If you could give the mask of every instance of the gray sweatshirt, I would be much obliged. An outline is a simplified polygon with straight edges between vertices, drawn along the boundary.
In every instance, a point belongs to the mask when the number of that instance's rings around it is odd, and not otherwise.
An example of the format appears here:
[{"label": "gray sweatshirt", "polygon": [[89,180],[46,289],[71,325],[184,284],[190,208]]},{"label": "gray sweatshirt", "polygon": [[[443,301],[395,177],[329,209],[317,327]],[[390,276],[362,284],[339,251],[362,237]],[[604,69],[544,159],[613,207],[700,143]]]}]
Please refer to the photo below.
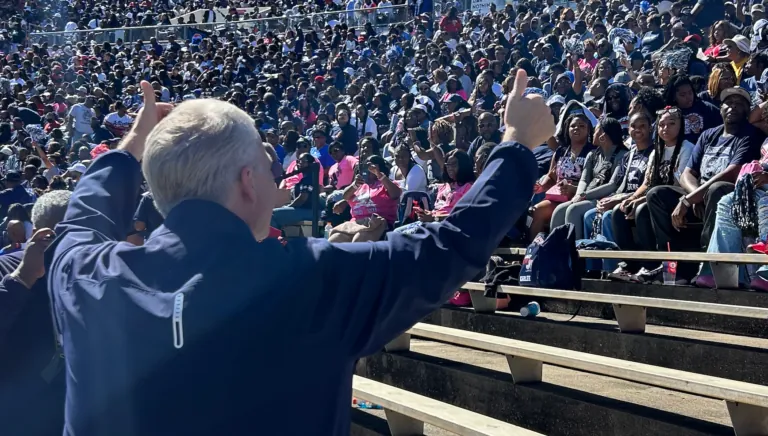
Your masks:
[{"label": "gray sweatshirt", "polygon": [[[587,200],[595,200],[603,198],[615,192],[619,185],[620,181],[617,175],[620,169],[622,160],[627,152],[624,148],[617,150],[618,146],[614,145],[608,153],[604,154],[602,148],[595,149],[587,155],[580,180],[577,188],[576,197],[584,194]],[[587,190],[587,188],[597,175],[597,169],[601,167],[609,159],[611,159],[611,168],[609,174],[605,179],[605,183]]]}]

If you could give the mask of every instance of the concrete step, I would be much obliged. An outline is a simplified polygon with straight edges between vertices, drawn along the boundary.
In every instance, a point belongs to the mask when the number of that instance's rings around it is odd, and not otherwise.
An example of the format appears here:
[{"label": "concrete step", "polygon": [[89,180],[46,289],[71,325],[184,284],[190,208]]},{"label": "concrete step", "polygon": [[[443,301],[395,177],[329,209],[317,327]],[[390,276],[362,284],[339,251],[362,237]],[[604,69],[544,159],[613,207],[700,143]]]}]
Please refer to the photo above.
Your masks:
[{"label": "concrete step", "polygon": [[518,313],[500,312],[493,314],[478,314],[470,309],[445,307],[427,317],[424,322],[443,326],[510,338],[616,358],[747,382],[768,385],[768,339],[737,336],[719,333],[649,325],[643,334],[620,333],[615,322],[592,317],[578,316],[571,320],[569,315],[544,312],[534,319],[522,318]]},{"label": "concrete step", "polygon": [[356,369],[357,374],[386,383],[526,428],[553,436],[628,436],[673,435],[680,436],[733,434],[724,402],[552,366],[544,365],[543,383],[514,385],[509,374],[505,357],[496,354],[428,341],[413,340],[410,351],[402,353],[381,352],[360,360]]}]

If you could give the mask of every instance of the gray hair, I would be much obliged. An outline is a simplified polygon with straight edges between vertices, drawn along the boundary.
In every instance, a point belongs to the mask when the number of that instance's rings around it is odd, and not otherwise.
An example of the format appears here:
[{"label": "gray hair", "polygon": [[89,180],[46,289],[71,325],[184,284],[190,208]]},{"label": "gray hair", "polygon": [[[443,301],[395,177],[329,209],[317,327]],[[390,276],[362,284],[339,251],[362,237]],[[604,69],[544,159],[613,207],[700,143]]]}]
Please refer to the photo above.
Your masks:
[{"label": "gray hair", "polygon": [[240,169],[249,164],[256,170],[268,170],[266,154],[254,122],[247,114],[232,104],[212,99],[197,99],[183,102],[158,124],[147,138],[142,166],[143,172],[152,192],[156,207],[163,216],[167,216],[171,209],[186,199],[204,199],[222,204],[227,201],[233,186],[240,177]]},{"label": "gray hair", "polygon": [[31,220],[34,228],[37,229],[47,228],[54,229],[57,224],[61,222],[64,218],[72,193],[67,190],[55,190],[44,194],[38,198],[33,207],[31,213]]}]

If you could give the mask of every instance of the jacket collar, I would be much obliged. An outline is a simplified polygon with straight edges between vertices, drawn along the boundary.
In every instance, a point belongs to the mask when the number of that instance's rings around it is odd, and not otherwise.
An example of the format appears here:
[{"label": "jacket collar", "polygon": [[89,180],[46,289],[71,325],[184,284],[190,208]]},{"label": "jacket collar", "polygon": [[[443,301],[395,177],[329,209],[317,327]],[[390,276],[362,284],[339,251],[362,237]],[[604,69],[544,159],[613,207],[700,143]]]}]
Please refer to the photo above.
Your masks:
[{"label": "jacket collar", "polygon": [[185,244],[189,244],[193,241],[200,241],[206,243],[217,240],[226,241],[227,243],[239,245],[243,244],[256,246],[257,242],[253,237],[252,233],[244,221],[220,204],[211,201],[198,199],[189,199],[181,202],[172,209],[164,222],[163,226],[180,237]]}]

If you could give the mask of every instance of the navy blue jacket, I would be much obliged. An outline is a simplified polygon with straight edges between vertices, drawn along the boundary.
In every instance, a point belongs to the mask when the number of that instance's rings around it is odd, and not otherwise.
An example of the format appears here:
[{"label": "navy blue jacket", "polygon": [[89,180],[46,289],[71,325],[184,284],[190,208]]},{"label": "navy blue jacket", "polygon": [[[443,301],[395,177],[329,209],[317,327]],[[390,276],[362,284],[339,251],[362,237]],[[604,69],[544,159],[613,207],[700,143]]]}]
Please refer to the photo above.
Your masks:
[{"label": "navy blue jacket", "polygon": [[[509,143],[495,149],[483,174],[444,222],[427,225],[415,235],[389,234],[387,242],[332,244],[322,239],[294,239],[284,246],[274,238],[257,243],[245,223],[222,206],[203,200],[186,200],[174,207],[165,221],[140,248],[122,241],[132,219],[141,178],[139,162],[123,151],[112,151],[96,159],[78,184],[63,222],[56,229],[58,237],[46,254],[55,315],[62,334],[67,370],[66,435],[344,435],[349,435],[351,378],[356,360],[377,350],[444,303],[461,285],[483,269],[494,248],[527,208],[538,170],[532,153],[521,145]],[[183,298],[181,321],[173,323],[174,300]]]},{"label": "navy blue jacket", "polygon": [[39,280],[29,289],[8,276],[21,262],[23,251],[0,256],[0,314],[0,435],[48,436],[61,433],[63,422],[64,390],[64,375],[58,358],[48,294],[45,280]]}]

